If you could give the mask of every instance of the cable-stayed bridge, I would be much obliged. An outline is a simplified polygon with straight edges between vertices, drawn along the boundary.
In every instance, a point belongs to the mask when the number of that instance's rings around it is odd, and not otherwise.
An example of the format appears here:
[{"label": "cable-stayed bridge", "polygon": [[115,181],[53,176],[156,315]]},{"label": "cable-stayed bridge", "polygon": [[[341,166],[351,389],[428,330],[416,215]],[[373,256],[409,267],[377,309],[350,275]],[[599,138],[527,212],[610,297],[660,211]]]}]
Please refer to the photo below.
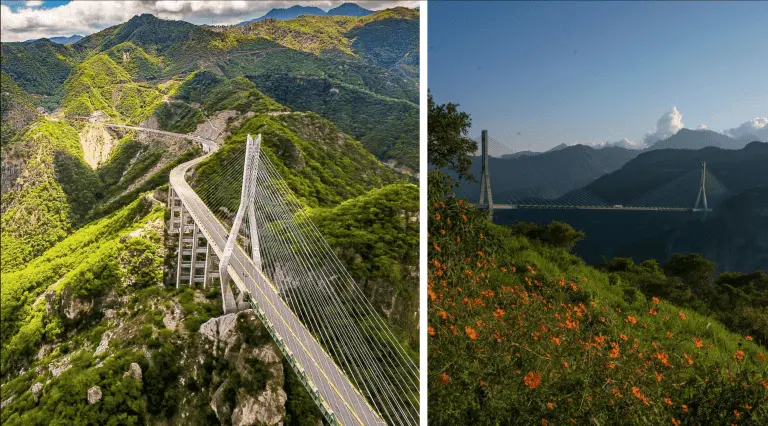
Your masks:
[{"label": "cable-stayed bridge", "polygon": [[[573,189],[563,194],[558,194],[559,190],[546,182],[530,187],[525,187],[504,191],[501,204],[494,201],[491,189],[491,178],[492,172],[489,168],[489,158],[492,144],[501,145],[501,150],[509,152],[509,146],[490,139],[484,129],[480,139],[481,152],[480,197],[478,207],[488,209],[491,219],[494,210],[533,209],[594,210],[681,212],[712,212],[712,199],[720,200],[730,193],[728,189],[707,167],[706,162],[701,162],[701,169],[694,169],[670,180],[638,196],[619,203],[606,201],[597,195],[584,188]],[[524,152],[516,156],[532,155],[536,154]],[[559,170],[551,170],[555,175]]]},{"label": "cable-stayed bridge", "polygon": [[[170,217],[169,233],[178,235],[179,244],[176,285],[220,285],[225,314],[253,308],[329,423],[345,425],[415,425],[419,423],[419,372],[414,362],[386,323],[367,299],[310,219],[303,206],[285,182],[267,153],[261,149],[261,134],[254,139],[249,134],[245,145],[222,152],[215,167],[197,167],[220,149],[216,142],[192,136],[137,127],[108,125],[180,137],[202,142],[205,155],[179,165],[171,171],[168,202]],[[186,179],[196,175],[194,189]]]}]

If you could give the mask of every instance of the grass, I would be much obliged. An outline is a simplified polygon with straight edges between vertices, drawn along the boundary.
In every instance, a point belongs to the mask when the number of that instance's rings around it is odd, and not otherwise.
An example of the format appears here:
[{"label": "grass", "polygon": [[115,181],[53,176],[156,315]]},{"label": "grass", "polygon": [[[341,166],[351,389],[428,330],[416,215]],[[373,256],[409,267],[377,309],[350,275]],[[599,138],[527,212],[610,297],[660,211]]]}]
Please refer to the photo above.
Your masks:
[{"label": "grass", "polygon": [[751,341],[751,337],[732,334],[716,321],[659,299],[648,299],[634,288],[611,284],[606,274],[587,266],[581,260],[562,249],[546,246],[512,234],[509,229],[489,223],[474,209],[453,198],[431,206],[429,222],[429,410],[431,424],[707,424],[763,424],[768,418],[768,370],[765,349]]}]

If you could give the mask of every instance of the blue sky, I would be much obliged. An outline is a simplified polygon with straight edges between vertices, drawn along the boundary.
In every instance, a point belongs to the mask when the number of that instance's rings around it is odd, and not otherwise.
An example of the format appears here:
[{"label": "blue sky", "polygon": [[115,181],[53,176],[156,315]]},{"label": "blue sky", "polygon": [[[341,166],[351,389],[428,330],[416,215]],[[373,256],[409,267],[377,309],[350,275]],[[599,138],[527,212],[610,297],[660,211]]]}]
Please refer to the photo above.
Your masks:
[{"label": "blue sky", "polygon": [[[756,127],[756,131],[768,131],[762,119],[750,124],[747,120],[768,115],[768,3],[756,2],[732,3],[571,3],[430,2],[428,9],[428,72],[429,86],[437,102],[456,102],[473,117],[472,137],[486,127],[492,139],[506,142],[516,150],[544,150],[559,144],[615,142],[624,138],[640,142],[660,124],[696,128],[703,124],[712,130],[725,131],[744,125]],[[668,113],[674,105],[683,117]],[[660,128],[658,135],[670,134],[669,129]]]}]

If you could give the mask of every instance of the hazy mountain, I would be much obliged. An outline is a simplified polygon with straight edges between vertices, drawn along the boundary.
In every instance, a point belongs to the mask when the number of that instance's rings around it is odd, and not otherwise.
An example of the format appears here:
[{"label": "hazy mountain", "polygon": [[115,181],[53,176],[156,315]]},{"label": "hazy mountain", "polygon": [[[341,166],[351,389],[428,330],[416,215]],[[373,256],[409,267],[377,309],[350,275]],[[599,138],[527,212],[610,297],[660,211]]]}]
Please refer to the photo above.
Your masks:
[{"label": "hazy mountain", "polygon": [[[583,187],[603,175],[617,170],[637,155],[638,151],[617,147],[610,147],[599,149],[584,145],[575,145],[535,155],[527,155],[514,158],[489,158],[489,165],[494,203],[504,203],[529,197],[554,199],[570,191]],[[475,202],[479,196],[479,181],[475,182],[463,182],[456,194]],[[480,157],[474,157],[470,172],[479,179],[481,168]]]},{"label": "hazy mountain", "polygon": [[296,5],[288,8],[274,8],[264,15],[263,16],[236,24],[235,26],[244,26],[251,22],[256,22],[268,19],[288,20],[296,18],[303,15],[321,16],[326,15],[326,12],[317,7]]},{"label": "hazy mountain", "polygon": [[706,161],[708,170],[732,193],[738,193],[757,186],[768,185],[768,143],[754,142],[739,150],[710,147],[697,150],[679,149],[652,150],[641,154],[618,170],[601,177],[584,188],[612,204],[616,203],[625,204],[649,192],[689,175],[693,202],[697,194],[698,179],[702,161]]},{"label": "hazy mountain", "polygon": [[331,9],[327,13],[328,16],[366,16],[375,13],[374,11],[363,8],[358,5],[354,3],[345,3],[335,8]]},{"label": "hazy mountain", "polygon": [[563,149],[568,148],[569,145],[565,144],[566,143],[562,143],[552,148],[545,152],[551,152],[558,151]]},{"label": "hazy mountain", "polygon": [[709,130],[694,130],[683,128],[674,135],[666,139],[659,141],[647,148],[647,150],[670,149],[688,149],[695,150],[707,147],[717,147],[725,149],[741,149],[748,141],[738,140],[723,134]]},{"label": "hazy mountain", "polygon": [[[76,34],[68,37],[54,37],[46,38],[50,41],[54,43],[66,45],[74,43],[84,38],[84,36]],[[33,39],[25,41],[25,43],[29,43],[34,42],[41,39]]]}]

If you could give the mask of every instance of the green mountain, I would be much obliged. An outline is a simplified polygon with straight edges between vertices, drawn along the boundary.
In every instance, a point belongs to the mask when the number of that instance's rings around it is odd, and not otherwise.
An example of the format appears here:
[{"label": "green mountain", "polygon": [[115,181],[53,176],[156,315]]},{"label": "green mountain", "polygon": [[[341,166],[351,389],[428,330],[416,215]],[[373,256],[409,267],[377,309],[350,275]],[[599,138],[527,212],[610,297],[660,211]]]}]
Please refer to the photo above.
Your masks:
[{"label": "green mountain", "polygon": [[[111,117],[137,123],[147,118],[165,92],[157,84],[181,79],[197,71],[204,70],[228,78],[247,77],[269,96],[293,109],[313,111],[336,123],[342,130],[360,140],[381,160],[395,167],[413,172],[418,170],[418,10],[395,7],[365,16],[306,16],[284,21],[269,19],[237,27],[225,26],[213,27],[199,26],[181,21],[168,21],[146,14],[88,36],[71,45],[63,46],[42,40],[31,43],[2,43],[3,68],[27,93],[46,96],[37,102],[50,110],[63,107],[69,112],[80,114],[99,109]],[[102,83],[113,84],[124,84],[113,101]],[[112,76],[116,81],[95,81],[90,69]],[[297,92],[294,85],[297,81],[308,82],[307,93]],[[77,85],[64,100],[61,88],[66,79],[66,85]],[[343,104],[360,104],[363,109],[354,113]],[[129,75],[129,81],[117,67]]]},{"label": "green mountain", "polygon": [[3,71],[0,71],[0,146],[4,146],[8,142],[22,129],[37,118],[38,113],[34,106],[35,101],[30,95],[23,91],[10,76]]},{"label": "green mountain", "polygon": [[[583,145],[577,145],[534,155],[521,156],[514,158],[489,157],[489,166],[493,196],[496,203],[510,203],[512,199],[518,201],[528,198],[549,198],[553,199],[580,188],[609,173],[616,171],[638,155],[638,151],[617,147],[609,147],[598,149]],[[475,201],[479,199],[480,187],[481,157],[472,157],[472,165],[469,171],[478,179],[474,182],[462,182],[456,195]]]},{"label": "green mountain", "polygon": [[[232,27],[206,27],[142,15],[63,47],[44,40],[24,44],[2,43],[2,280],[0,381],[3,407],[0,424],[17,425],[69,422],[75,424],[318,424],[321,414],[252,311],[222,316],[217,288],[176,288],[168,283],[176,258],[174,241],[167,239],[165,201],[169,171],[176,165],[202,154],[195,144],[178,138],[105,127],[101,120],[198,135],[217,140],[222,148],[195,170],[190,182],[200,190],[217,185],[215,178],[244,144],[247,134],[263,134],[264,149],[371,302],[417,359],[418,348],[418,190],[411,177],[383,164],[387,152],[371,148],[370,137],[390,125],[389,115],[393,113],[409,136],[396,139],[401,151],[412,157],[418,144],[417,73],[410,75],[372,56],[365,58],[345,35],[347,31],[402,15],[417,21],[411,12],[385,11],[362,18],[324,17],[325,21],[300,21],[301,32],[320,44],[298,48],[277,27],[261,28],[259,34],[248,34]],[[293,107],[272,96],[278,90],[258,84],[282,76],[325,79],[343,87],[347,101],[360,99],[368,110],[388,115],[344,119],[342,105],[327,111],[292,94]],[[228,187],[218,189],[234,203],[238,196]],[[376,42],[385,45],[383,32]]]}]

